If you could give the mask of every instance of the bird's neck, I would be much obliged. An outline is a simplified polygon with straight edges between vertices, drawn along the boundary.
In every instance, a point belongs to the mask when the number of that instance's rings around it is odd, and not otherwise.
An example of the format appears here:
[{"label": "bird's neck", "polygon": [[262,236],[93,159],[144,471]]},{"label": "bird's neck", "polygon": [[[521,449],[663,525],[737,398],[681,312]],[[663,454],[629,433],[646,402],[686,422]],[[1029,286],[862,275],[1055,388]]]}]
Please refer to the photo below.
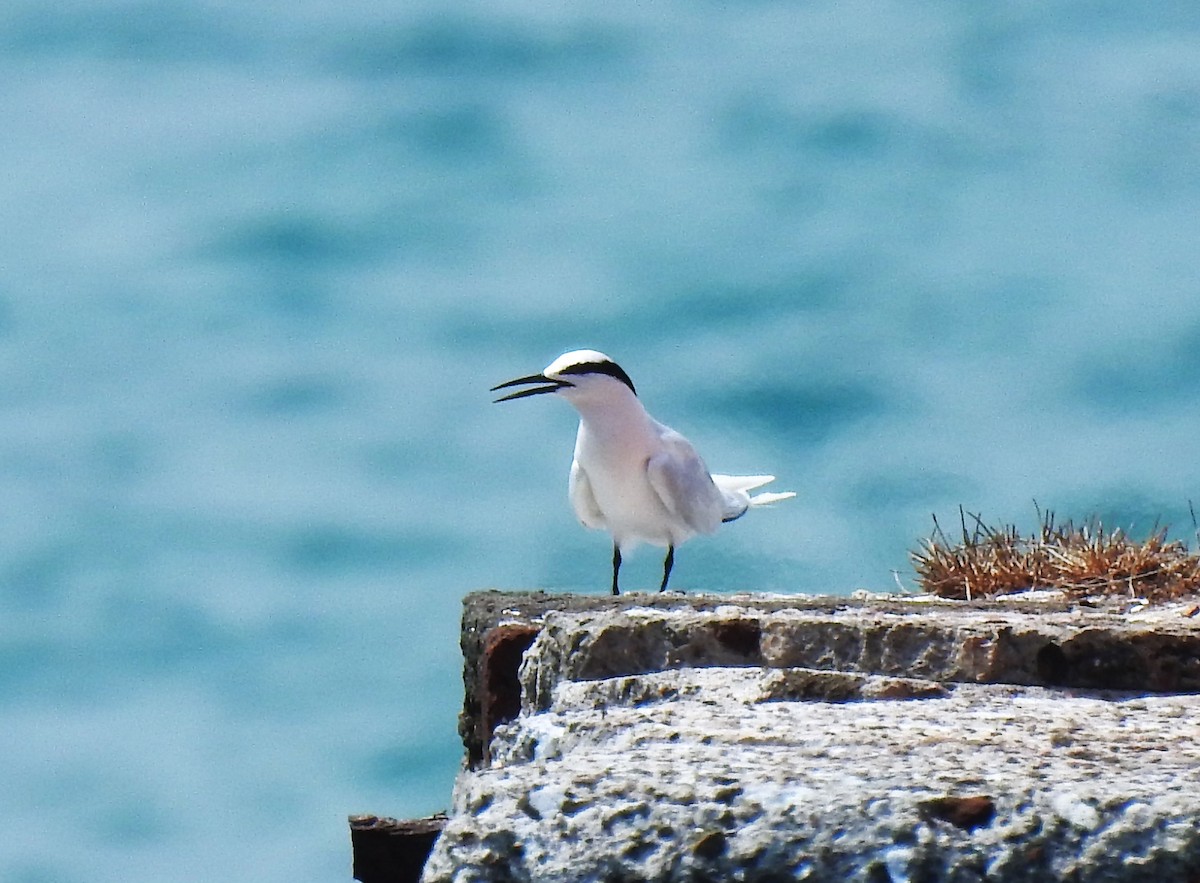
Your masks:
[{"label": "bird's neck", "polygon": [[592,401],[582,401],[575,403],[581,419],[580,431],[589,435],[596,440],[620,439],[628,442],[652,433],[653,422],[637,397],[630,394],[624,396]]}]

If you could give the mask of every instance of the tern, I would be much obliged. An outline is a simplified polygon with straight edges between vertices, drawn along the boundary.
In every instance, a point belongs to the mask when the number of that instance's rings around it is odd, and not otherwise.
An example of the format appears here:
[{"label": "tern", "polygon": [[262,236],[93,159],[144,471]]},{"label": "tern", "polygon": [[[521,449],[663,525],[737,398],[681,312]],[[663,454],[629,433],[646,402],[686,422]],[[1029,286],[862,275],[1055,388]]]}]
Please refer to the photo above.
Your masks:
[{"label": "tern", "polygon": [[527,387],[495,399],[496,403],[549,393],[564,398],[579,412],[580,420],[568,484],[569,498],[577,518],[587,528],[609,531],[613,542],[612,595],[620,595],[618,579],[623,556],[642,542],[666,548],[660,591],[666,591],[678,546],[695,535],[714,533],[721,524],[738,519],[750,509],[796,496],[791,492],[749,494],[775,479],[769,475],[739,476],[712,474],[686,437],[653,419],[643,406],[628,374],[611,358],[597,350],[571,350],[557,358],[540,373],[514,379],[493,387],[491,392],[518,386]]}]

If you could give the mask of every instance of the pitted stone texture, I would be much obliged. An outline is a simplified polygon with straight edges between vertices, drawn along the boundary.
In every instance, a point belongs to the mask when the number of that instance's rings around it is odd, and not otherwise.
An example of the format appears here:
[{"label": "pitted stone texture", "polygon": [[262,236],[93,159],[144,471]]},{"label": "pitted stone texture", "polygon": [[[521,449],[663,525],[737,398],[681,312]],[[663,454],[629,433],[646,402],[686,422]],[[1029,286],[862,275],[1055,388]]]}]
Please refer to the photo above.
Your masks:
[{"label": "pitted stone texture", "polygon": [[[492,768],[459,777],[452,816],[422,877],[428,883],[483,881],[616,881],[783,880],[1142,881],[1185,879],[1200,869],[1200,698],[1193,696],[1074,695],[1040,688],[960,684],[931,699],[832,701],[778,699],[780,679],[789,673],[743,667],[684,670],[575,682],[558,680],[544,699],[545,711],[524,714],[496,732]],[[989,800],[994,812],[970,815],[970,824],[946,820],[961,800]],[[828,672],[791,674],[816,684]],[[859,690],[881,685],[884,679],[861,678]]]},{"label": "pitted stone texture", "polygon": [[[850,597],[752,594],[721,595],[672,593],[593,596],[488,591],[469,594],[464,600],[462,639],[465,693],[460,729],[472,767],[485,756],[490,725],[484,719],[489,693],[483,673],[488,637],[496,628],[542,630],[548,619],[557,621],[558,644],[540,652],[549,664],[538,673],[544,683],[531,694],[536,702],[557,679],[600,678],[689,666],[740,664],[815,668],[933,679],[1180,692],[1200,690],[1200,598],[1149,607],[1133,598],[1070,599],[1061,592],[1027,592],[988,602],[960,602],[921,596],[859,592]],[[576,624],[596,630],[570,634],[569,621],[559,617],[576,617]]]},{"label": "pitted stone texture", "polygon": [[799,667],[950,682],[986,683],[1179,692],[1200,692],[1200,618],[1187,617],[1178,605],[1135,616],[1107,609],[1049,607],[1032,616],[1027,608],[930,605],[892,599],[885,602],[866,602],[811,608],[732,603],[695,608],[625,607],[620,609],[545,613],[541,632],[527,657],[522,678],[527,708],[543,709],[558,681],[596,679],[699,666]]}]

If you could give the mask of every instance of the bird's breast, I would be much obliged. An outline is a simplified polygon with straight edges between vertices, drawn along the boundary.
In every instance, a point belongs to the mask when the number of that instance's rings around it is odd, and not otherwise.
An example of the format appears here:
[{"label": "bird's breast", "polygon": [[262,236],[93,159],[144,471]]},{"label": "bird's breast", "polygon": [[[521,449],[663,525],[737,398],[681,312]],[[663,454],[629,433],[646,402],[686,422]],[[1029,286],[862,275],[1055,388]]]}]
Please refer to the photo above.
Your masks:
[{"label": "bird's breast", "polygon": [[649,481],[646,468],[648,460],[655,453],[654,438],[648,434],[632,433],[614,438],[591,432],[582,424],[576,445],[575,460],[587,475],[598,507],[603,514],[607,526],[617,543],[641,541],[663,546],[680,543],[691,533],[664,505]]}]

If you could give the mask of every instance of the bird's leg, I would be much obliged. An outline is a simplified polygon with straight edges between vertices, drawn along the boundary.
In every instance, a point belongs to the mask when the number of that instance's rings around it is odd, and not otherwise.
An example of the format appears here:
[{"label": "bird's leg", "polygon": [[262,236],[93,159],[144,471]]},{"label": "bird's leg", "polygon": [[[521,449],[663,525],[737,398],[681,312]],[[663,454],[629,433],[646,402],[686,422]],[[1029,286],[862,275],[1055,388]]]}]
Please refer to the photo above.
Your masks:
[{"label": "bird's leg", "polygon": [[666,590],[669,578],[674,562],[674,546],[669,544],[667,553],[664,562],[664,568],[663,577],[660,589],[661,592]]},{"label": "bird's leg", "polygon": [[612,595],[616,596],[620,594],[618,586],[618,575],[622,560],[619,546],[614,544],[612,564],[613,565],[612,582]]}]

